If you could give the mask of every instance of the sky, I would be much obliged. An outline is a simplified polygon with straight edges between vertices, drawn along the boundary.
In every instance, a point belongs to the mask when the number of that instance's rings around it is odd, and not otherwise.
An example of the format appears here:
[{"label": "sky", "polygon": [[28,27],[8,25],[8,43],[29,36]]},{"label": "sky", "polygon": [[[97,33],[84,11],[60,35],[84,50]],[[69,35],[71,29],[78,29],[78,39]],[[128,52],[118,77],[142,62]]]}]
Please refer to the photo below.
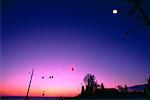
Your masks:
[{"label": "sky", "polygon": [[[150,74],[150,27],[143,25],[143,22],[124,13],[113,14],[111,10],[116,9],[127,12],[131,10],[133,6],[132,2],[130,3],[123,0],[48,0],[1,0],[1,60],[0,79],[1,95],[10,96],[25,96],[27,91],[32,69],[34,68],[34,73],[29,96],[42,96],[42,91],[45,91],[45,96],[74,96],[79,94],[81,90],[81,86],[84,85],[83,78],[88,73],[94,74],[99,84],[103,83],[106,88],[115,87],[118,85],[122,85],[126,84],[129,86],[140,84],[145,84]],[[144,0],[142,6],[147,14],[150,15],[149,0]],[[129,29],[134,29],[127,34],[124,33]],[[141,17],[141,16],[137,11],[134,15]],[[141,25],[141,27],[133,28],[137,25]],[[54,78],[48,78],[53,75]]]}]

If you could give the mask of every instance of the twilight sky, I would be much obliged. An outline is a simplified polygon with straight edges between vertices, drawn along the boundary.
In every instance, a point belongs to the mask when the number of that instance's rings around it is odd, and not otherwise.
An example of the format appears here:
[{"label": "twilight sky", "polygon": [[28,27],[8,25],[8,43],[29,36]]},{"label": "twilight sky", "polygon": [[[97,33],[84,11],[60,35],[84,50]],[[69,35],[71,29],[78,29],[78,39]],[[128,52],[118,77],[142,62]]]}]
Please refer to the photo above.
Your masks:
[{"label": "twilight sky", "polygon": [[[53,0],[1,0],[2,11],[1,16],[2,21],[1,49],[2,54],[1,61],[1,75],[0,79],[1,95],[18,95],[25,96],[29,82],[30,76],[29,71],[30,73],[34,67],[35,70],[31,87],[30,95],[35,96],[41,96],[43,90],[46,96],[75,96],[80,92],[81,84],[83,84],[83,78],[88,73],[96,74],[95,75],[99,84],[103,82],[106,87],[113,87],[126,84],[129,86],[146,83],[146,79],[150,76],[150,27],[140,27],[128,34],[128,37],[124,34],[128,29],[137,25],[142,25],[142,22],[127,15],[120,13],[116,15],[111,14],[113,9],[118,9],[128,11],[132,8],[133,4],[121,0]],[[150,15],[150,0],[144,0],[142,5],[148,15]],[[51,75],[55,75],[53,79],[47,78]],[[76,70],[71,71],[72,66]],[[137,11],[136,15],[139,15]],[[42,77],[46,77],[43,80]]]}]

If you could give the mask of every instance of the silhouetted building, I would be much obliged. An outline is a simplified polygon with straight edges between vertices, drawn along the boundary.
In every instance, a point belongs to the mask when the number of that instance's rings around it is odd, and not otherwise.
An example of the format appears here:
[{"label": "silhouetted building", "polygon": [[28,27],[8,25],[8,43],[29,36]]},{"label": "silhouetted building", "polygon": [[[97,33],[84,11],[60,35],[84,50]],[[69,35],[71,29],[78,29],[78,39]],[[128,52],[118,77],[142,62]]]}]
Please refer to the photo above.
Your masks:
[{"label": "silhouetted building", "polygon": [[145,87],[148,85],[145,84],[143,85],[139,85],[133,86],[128,88],[129,92],[144,92],[145,91]]}]

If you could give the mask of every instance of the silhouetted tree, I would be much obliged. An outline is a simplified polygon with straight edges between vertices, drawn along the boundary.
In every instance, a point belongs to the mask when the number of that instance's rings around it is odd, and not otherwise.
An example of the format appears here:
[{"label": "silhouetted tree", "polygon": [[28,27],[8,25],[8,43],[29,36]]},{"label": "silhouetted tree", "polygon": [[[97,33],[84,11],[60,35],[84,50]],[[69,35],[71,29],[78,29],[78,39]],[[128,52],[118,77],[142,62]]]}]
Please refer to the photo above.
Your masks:
[{"label": "silhouetted tree", "polygon": [[84,78],[84,82],[86,86],[86,93],[89,95],[93,95],[94,90],[97,89],[98,85],[99,86],[96,81],[96,77],[92,74],[88,74],[90,73],[86,74],[86,76]]}]

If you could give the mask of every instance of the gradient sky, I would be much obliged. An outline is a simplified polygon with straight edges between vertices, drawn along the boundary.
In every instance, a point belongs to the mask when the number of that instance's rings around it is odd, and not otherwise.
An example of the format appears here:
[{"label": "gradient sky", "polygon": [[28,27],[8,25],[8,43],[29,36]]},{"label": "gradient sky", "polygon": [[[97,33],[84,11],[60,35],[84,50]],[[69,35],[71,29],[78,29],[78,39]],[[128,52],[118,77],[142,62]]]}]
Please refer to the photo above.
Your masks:
[{"label": "gradient sky", "polygon": [[[35,96],[41,96],[43,90],[46,96],[74,96],[78,94],[83,83],[83,78],[88,73],[96,74],[95,75],[99,84],[103,82],[106,87],[113,87],[126,84],[129,86],[146,83],[150,73],[150,28],[146,27],[141,27],[128,34],[128,38],[125,40],[125,31],[130,28],[136,25],[142,25],[142,22],[127,15],[122,14],[112,15],[112,9],[119,9],[127,11],[133,7],[132,3],[125,2],[122,0],[54,0],[1,0],[2,11],[1,16],[2,20],[1,50],[2,54],[1,63],[1,75],[0,79],[1,95],[14,95],[25,96],[29,82],[30,76],[29,71],[30,73],[34,67],[35,70],[31,86],[30,95]],[[149,0],[144,0],[143,6],[147,14],[150,14]],[[53,79],[47,78],[51,75],[55,75]],[[76,70],[71,71],[72,66]],[[41,79],[43,75],[45,78]]]}]

